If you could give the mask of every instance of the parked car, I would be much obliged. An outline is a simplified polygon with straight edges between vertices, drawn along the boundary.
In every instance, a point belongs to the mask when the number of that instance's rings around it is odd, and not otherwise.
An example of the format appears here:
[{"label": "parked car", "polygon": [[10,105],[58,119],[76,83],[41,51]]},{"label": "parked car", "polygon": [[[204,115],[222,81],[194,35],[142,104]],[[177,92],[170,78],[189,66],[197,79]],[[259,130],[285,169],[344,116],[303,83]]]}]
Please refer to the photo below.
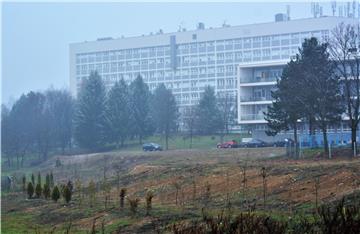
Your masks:
[{"label": "parked car", "polygon": [[284,140],[277,141],[273,143],[273,146],[276,147],[284,147],[289,145],[290,143],[291,145],[295,143],[294,142],[293,140],[289,138],[285,138]]},{"label": "parked car", "polygon": [[251,139],[250,141],[244,142],[239,145],[239,147],[250,148],[267,147],[269,146],[269,143],[266,142],[259,139]]},{"label": "parked car", "polygon": [[228,141],[223,143],[219,143],[217,144],[217,148],[236,148],[237,146],[237,142],[234,140],[230,140],[232,141]]},{"label": "parked car", "polygon": [[162,149],[161,145],[154,143],[145,143],[144,145],[143,143],[142,149],[143,147],[143,151],[162,151]]}]

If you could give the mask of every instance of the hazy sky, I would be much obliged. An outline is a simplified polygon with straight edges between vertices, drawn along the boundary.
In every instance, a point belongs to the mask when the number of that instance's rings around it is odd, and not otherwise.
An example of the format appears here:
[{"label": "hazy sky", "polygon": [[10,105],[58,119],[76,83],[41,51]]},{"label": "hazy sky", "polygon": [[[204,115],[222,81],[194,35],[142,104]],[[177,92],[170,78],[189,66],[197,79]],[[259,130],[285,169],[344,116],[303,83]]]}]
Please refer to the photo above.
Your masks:
[{"label": "hazy sky", "polygon": [[[281,2],[273,3],[2,3],[2,102],[6,103],[22,94],[31,90],[43,90],[52,86],[56,88],[67,88],[69,84],[68,43],[95,40],[100,37],[138,36],[163,29],[164,32],[175,32],[180,24],[187,29],[194,29],[197,22],[204,22],[206,27],[220,27],[225,20],[227,24],[234,25],[273,21],[275,13],[286,12],[287,3]],[[310,17],[310,1],[301,3],[291,3],[291,18],[297,18]],[[330,3],[323,3],[325,14],[330,14]]]}]

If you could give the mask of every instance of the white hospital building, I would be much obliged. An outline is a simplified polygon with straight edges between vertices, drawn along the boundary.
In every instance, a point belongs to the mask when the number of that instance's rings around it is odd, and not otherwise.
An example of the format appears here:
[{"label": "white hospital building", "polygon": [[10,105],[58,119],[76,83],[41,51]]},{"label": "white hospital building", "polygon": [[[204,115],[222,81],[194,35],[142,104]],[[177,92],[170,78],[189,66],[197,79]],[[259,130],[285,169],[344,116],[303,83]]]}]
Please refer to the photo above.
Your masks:
[{"label": "white hospital building", "polygon": [[237,106],[237,124],[240,129],[264,129],[266,125],[263,116],[263,112],[272,101],[270,92],[274,88],[277,78],[282,74],[282,69],[292,56],[296,54],[304,39],[314,36],[323,40],[331,35],[331,30],[341,23],[356,23],[359,19],[339,17],[325,17],[290,20],[283,14],[278,14],[274,22],[234,26],[225,25],[220,28],[205,28],[204,24],[199,23],[196,30],[187,30],[183,29],[172,33],[157,33],[135,37],[121,38],[104,38],[88,42],[74,43],[70,45],[70,86],[72,94],[76,97],[82,80],[86,78],[91,71],[98,71],[108,88],[116,81],[122,78],[126,81],[131,82],[140,74],[151,90],[155,89],[158,84],[163,83],[171,89],[181,110],[198,103],[205,86],[211,85],[218,95],[229,92]]}]

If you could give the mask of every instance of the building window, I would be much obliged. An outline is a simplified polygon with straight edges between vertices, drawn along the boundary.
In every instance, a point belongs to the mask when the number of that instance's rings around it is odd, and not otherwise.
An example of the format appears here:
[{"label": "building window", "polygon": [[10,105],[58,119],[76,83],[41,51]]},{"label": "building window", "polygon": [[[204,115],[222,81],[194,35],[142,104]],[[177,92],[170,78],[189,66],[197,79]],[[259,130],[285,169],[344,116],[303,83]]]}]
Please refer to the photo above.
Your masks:
[{"label": "building window", "polygon": [[197,39],[197,35],[196,34],[192,34],[192,39],[195,40]]}]

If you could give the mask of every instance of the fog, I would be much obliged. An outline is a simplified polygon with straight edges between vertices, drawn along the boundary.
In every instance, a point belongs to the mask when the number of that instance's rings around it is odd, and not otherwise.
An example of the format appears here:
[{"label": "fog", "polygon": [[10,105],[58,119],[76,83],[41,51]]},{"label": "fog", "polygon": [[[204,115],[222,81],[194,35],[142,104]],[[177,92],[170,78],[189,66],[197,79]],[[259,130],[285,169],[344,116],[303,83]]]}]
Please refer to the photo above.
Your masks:
[{"label": "fog", "polygon": [[[102,37],[137,36],[157,31],[161,29],[165,32],[175,32],[179,26],[193,30],[198,22],[204,22],[206,27],[219,27],[224,23],[232,25],[238,25],[273,21],[275,13],[286,12],[286,3],[282,2],[272,3],[129,3],[12,3],[8,2],[2,4],[2,91],[2,103],[9,104],[19,97],[23,92],[44,90],[52,86],[56,88],[67,88],[69,84],[69,43],[95,40]],[[291,3],[291,19],[311,17],[310,2],[303,3]],[[330,3],[322,3],[325,15],[331,12]]]}]

